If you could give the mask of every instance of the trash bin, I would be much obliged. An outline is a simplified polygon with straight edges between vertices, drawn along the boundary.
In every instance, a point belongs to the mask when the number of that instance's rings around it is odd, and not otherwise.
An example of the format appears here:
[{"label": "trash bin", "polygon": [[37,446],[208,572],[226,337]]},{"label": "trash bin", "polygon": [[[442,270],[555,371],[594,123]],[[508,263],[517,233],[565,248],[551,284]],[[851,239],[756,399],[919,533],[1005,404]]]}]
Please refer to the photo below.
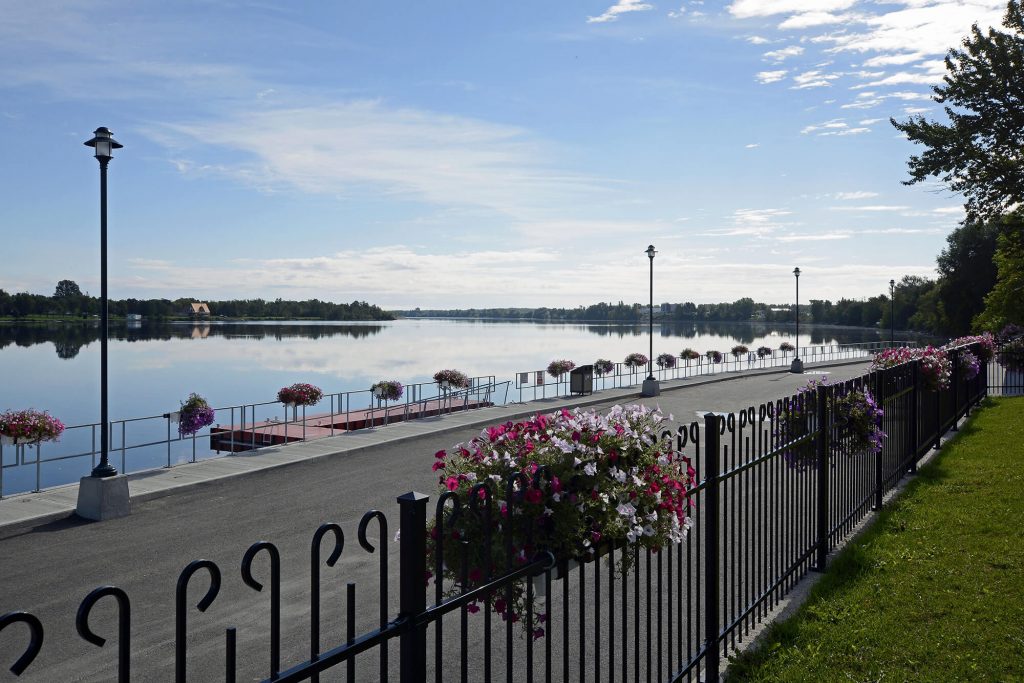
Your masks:
[{"label": "trash bin", "polygon": [[573,394],[589,394],[593,393],[593,365],[582,365],[570,371],[570,392]]}]

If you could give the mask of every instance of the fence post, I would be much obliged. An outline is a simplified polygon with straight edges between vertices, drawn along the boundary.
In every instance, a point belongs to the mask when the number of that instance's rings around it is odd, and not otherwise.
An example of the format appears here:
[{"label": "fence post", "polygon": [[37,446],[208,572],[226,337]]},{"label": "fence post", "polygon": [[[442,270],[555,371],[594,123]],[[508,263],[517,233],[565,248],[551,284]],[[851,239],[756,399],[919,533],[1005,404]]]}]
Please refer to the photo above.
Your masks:
[{"label": "fence post", "polygon": [[719,580],[720,568],[719,545],[719,515],[720,511],[719,496],[720,442],[719,425],[723,417],[712,413],[706,413],[704,426],[705,434],[705,490],[706,494],[705,509],[705,578],[706,582],[705,605],[705,683],[719,683],[719,653],[718,649],[720,632],[719,613]]},{"label": "fence post", "polygon": [[[400,683],[426,683],[426,625],[416,626],[414,620],[426,610],[426,550],[425,546],[428,496],[415,492],[410,492],[396,498],[400,508],[400,593],[399,620],[409,620],[400,636]],[[381,539],[381,543],[386,543],[388,539]]]},{"label": "fence post", "polygon": [[917,470],[918,451],[920,443],[918,410],[920,394],[919,365],[918,361],[914,360],[912,364],[912,407],[910,419],[911,458],[910,460],[909,473],[916,474]]},{"label": "fence post", "polygon": [[817,413],[817,436],[816,440],[817,472],[817,519],[816,562],[815,571],[825,571],[829,534],[828,522],[829,472],[829,440],[830,436],[829,413],[829,402],[833,393],[832,388],[819,385],[816,391]]},{"label": "fence post", "polygon": [[[874,454],[874,489],[875,499],[871,510],[881,510],[883,503],[884,486],[883,481],[883,464],[882,451],[880,450]],[[876,371],[871,374],[873,381],[871,382],[877,404],[884,405],[884,397],[881,390],[884,384],[882,377],[883,371]]]},{"label": "fence post", "polygon": [[953,423],[950,431],[958,432],[958,423],[960,415],[960,411],[958,385],[960,382],[960,367],[959,369],[960,352],[958,351],[953,354],[952,363],[951,382],[953,410]]}]

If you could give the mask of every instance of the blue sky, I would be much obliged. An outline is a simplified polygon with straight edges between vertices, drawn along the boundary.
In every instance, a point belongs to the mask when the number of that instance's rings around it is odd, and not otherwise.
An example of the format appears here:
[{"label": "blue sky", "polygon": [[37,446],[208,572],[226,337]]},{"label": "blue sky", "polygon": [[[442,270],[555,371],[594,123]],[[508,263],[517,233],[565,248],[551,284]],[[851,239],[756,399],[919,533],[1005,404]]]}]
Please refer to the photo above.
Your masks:
[{"label": "blue sky", "polygon": [[889,278],[933,274],[935,257],[962,217],[961,198],[936,185],[902,186],[912,146],[888,122],[888,116],[939,115],[928,94],[944,73],[942,58],[976,23],[997,26],[1006,7],[1002,0],[814,0],[493,2],[354,2],[37,0],[6,5],[0,28],[0,121],[4,122],[1,289],[50,294],[58,279],[71,278],[93,294],[99,291],[98,166],[83,143],[102,124],[125,146],[110,164],[109,276],[111,296],[365,300],[387,307],[562,306],[647,299],[647,244],[654,243],[656,301],[790,300],[794,266],[801,266],[801,298],[865,297],[885,292]]}]

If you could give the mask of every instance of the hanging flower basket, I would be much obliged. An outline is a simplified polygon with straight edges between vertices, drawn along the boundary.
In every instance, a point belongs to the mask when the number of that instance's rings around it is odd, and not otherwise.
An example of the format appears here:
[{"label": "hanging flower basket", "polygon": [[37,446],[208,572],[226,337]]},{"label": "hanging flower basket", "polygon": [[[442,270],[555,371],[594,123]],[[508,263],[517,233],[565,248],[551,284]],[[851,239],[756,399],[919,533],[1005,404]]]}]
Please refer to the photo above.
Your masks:
[{"label": "hanging flower basket", "polygon": [[875,355],[869,370],[873,371],[892,367],[916,360],[919,361],[919,368],[922,388],[928,391],[935,391],[949,389],[952,371],[952,362],[945,350],[931,346],[922,348],[899,347],[887,349]]},{"label": "hanging flower basket", "polygon": [[764,346],[762,346],[757,349],[756,353],[759,359],[763,359],[766,357],[771,356],[773,352],[771,348]]},{"label": "hanging flower basket", "polygon": [[214,422],[215,412],[204,398],[195,393],[191,393],[188,399],[182,403],[177,416],[178,430],[180,437],[191,436],[204,427],[208,426]]},{"label": "hanging flower basket", "polygon": [[593,364],[595,375],[601,376],[609,374],[614,371],[614,363],[607,359],[598,359]]},{"label": "hanging flower basket", "polygon": [[442,390],[447,391],[453,389],[460,389],[469,388],[470,384],[470,380],[467,375],[458,370],[452,369],[447,369],[436,372],[433,376],[434,381],[437,382]]},{"label": "hanging flower basket", "polygon": [[[641,405],[616,406],[605,416],[593,410],[564,410],[525,421],[491,426],[467,444],[436,452],[433,470],[438,473],[440,492],[457,492],[464,504],[461,515],[448,508],[430,526],[427,542],[428,566],[433,570],[441,559],[443,581],[452,595],[482,584],[485,567],[505,567],[507,541],[518,564],[529,562],[540,552],[549,551],[567,570],[571,561],[591,561],[603,549],[616,547],[661,549],[684,540],[690,524],[688,489],[696,475],[688,460],[672,450],[672,440],[660,435],[666,419],[657,411]],[[511,604],[502,595],[491,604],[501,618],[517,622],[526,608],[526,592],[523,584],[515,583]],[[478,484],[489,489],[492,514],[489,527],[486,516],[466,512],[469,496],[485,497]],[[620,562],[631,563],[633,552],[626,552]],[[468,577],[468,585],[462,586],[463,569]]]},{"label": "hanging flower basket", "polygon": [[648,357],[644,354],[640,353],[631,353],[625,357],[624,364],[629,368],[634,371],[647,365],[649,361]]},{"label": "hanging flower basket", "polygon": [[561,360],[552,360],[547,367],[547,373],[556,379],[559,379],[564,374],[570,371],[576,367],[575,363],[570,360],[561,359]]},{"label": "hanging flower basket", "polygon": [[998,361],[1007,371],[1014,372],[1019,372],[1024,371],[1024,338],[1019,338],[1004,344],[999,350]]},{"label": "hanging flower basket", "polygon": [[399,400],[403,395],[404,390],[402,384],[396,380],[383,380],[371,385],[371,391],[373,396],[379,400],[387,401],[388,400]]},{"label": "hanging flower basket", "polygon": [[[829,397],[828,409],[833,429],[830,441],[832,452],[854,455],[880,452],[887,436],[881,429],[881,420],[884,414],[868,387],[841,392],[838,388]],[[819,387],[828,387],[828,379],[823,377],[819,380],[811,380],[798,390],[797,396],[775,416],[774,435],[779,443],[793,442],[811,433],[816,419],[817,401],[824,394],[817,391]],[[813,440],[809,440],[786,450],[784,457],[789,467],[804,470],[816,465],[817,455]]]},{"label": "hanging flower basket", "polygon": [[663,353],[657,356],[656,361],[657,366],[662,369],[670,369],[676,367],[676,357],[668,353]]},{"label": "hanging flower basket", "polygon": [[794,345],[788,342],[782,342],[779,346],[779,350],[784,353],[788,353],[794,351],[795,349]]},{"label": "hanging flower basket", "polygon": [[65,428],[64,424],[58,419],[52,416],[46,411],[29,410],[20,411],[8,410],[0,414],[0,435],[5,439],[4,443],[12,445],[31,443],[35,444],[45,441],[53,441],[59,438]]},{"label": "hanging flower basket", "polygon": [[709,363],[721,363],[723,359],[722,353],[716,350],[710,350],[705,353],[706,358],[708,359]]},{"label": "hanging flower basket", "polygon": [[680,357],[687,361],[694,360],[700,358],[700,353],[693,349],[688,347],[682,350],[680,354]]},{"label": "hanging flower basket", "polygon": [[290,386],[280,389],[277,395],[277,400],[288,406],[294,407],[299,406],[311,406],[317,404],[323,397],[323,393],[321,389],[314,385],[306,383],[297,383]]},{"label": "hanging flower basket", "polygon": [[733,346],[730,352],[733,357],[738,360],[742,355],[749,353],[749,349],[746,345],[741,344]]},{"label": "hanging flower basket", "polygon": [[959,370],[960,378],[964,381],[970,381],[976,378],[980,371],[980,362],[978,357],[970,351],[965,350],[960,352],[959,359]]}]

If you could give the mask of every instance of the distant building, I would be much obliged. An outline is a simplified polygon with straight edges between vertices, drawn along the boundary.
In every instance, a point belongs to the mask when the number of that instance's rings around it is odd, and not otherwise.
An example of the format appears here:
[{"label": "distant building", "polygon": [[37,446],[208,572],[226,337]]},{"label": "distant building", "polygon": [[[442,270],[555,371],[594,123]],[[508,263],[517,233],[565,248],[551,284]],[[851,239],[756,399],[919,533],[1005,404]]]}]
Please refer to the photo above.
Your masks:
[{"label": "distant building", "polygon": [[194,317],[207,318],[211,316],[211,312],[207,303],[203,302],[198,302],[196,303],[191,303],[185,314]]},{"label": "distant building", "polygon": [[141,314],[130,313],[125,316],[126,321],[133,322],[140,321],[143,319]]}]

